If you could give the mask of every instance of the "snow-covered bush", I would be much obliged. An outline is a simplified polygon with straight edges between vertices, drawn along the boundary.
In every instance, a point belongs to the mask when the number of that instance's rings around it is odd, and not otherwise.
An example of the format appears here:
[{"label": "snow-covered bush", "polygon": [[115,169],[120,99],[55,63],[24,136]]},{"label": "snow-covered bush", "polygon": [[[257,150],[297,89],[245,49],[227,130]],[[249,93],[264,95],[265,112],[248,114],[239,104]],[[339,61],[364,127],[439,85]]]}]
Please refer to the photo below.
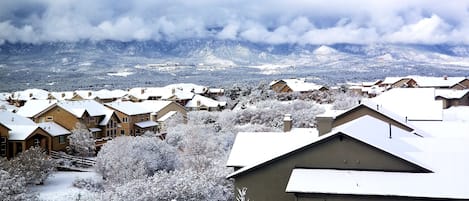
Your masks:
[{"label": "snow-covered bush", "polygon": [[104,189],[102,182],[99,182],[93,179],[89,178],[86,178],[82,179],[78,179],[74,180],[72,184],[73,186],[78,188],[85,189],[92,192],[102,192]]},{"label": "snow-covered bush", "polygon": [[107,182],[116,183],[123,183],[135,179],[142,179],[152,175],[159,170],[165,170],[167,171],[175,169],[179,162],[178,158],[177,149],[165,142],[153,137],[144,137],[140,136],[136,137],[127,136],[123,136],[106,143],[102,148],[97,157],[96,168],[97,172],[100,173]]},{"label": "snow-covered bush", "polygon": [[244,187],[241,189],[237,189],[237,193],[238,193],[236,197],[236,201],[250,201],[249,198],[246,198],[247,190],[247,189],[248,188]]},{"label": "snow-covered bush", "polygon": [[103,200],[120,200],[124,201],[129,200],[141,201],[146,200],[156,200],[169,201],[173,200],[184,201],[218,201],[233,200],[231,181],[225,179],[225,176],[229,173],[223,170],[225,169],[215,168],[212,168],[199,171],[192,169],[180,169],[168,172],[166,171],[159,171],[152,177],[148,179],[144,179],[134,180],[105,192],[102,197]]},{"label": "snow-covered bush", "polygon": [[6,169],[10,174],[15,175],[20,175],[24,177],[27,184],[42,184],[45,180],[55,169],[56,165],[54,161],[49,158],[42,148],[38,147],[32,147],[21,153],[14,158],[8,161],[8,168]]},{"label": "snow-covered bush", "polygon": [[5,201],[17,201],[26,200],[31,201],[38,200],[38,199],[37,195],[32,193],[28,193],[27,190],[25,178],[19,175],[13,175],[6,171],[0,169],[0,200]]},{"label": "snow-covered bush", "polygon": [[256,124],[263,125],[268,127],[272,127],[279,128],[283,126],[283,119],[285,114],[291,114],[293,118],[293,127],[310,127],[314,122],[315,116],[324,112],[324,108],[319,105],[315,103],[310,101],[297,100],[286,102],[284,102],[273,100],[259,102],[244,110],[237,111],[237,117],[235,123],[239,125],[250,124]]},{"label": "snow-covered bush", "polygon": [[68,136],[69,142],[69,147],[72,155],[73,154],[83,156],[87,156],[94,155],[94,151],[96,146],[94,138],[91,132],[82,124],[78,122],[77,123],[74,130],[72,130],[72,134]]}]

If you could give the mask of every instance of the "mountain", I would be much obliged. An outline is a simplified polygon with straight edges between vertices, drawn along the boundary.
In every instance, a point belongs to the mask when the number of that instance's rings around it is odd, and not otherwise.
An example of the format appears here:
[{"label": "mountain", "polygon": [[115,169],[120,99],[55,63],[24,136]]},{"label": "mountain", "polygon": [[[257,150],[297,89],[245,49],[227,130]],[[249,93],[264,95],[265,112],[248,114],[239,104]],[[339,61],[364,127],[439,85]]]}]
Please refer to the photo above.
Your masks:
[{"label": "mountain", "polygon": [[72,86],[76,88],[96,87],[100,88],[141,85],[151,85],[184,81],[202,83],[210,85],[231,83],[243,80],[255,82],[259,80],[283,77],[316,77],[322,82],[328,84],[356,79],[371,79],[391,76],[411,74],[467,76],[469,68],[469,46],[461,45],[411,45],[377,44],[364,45],[348,44],[318,45],[283,44],[276,45],[228,40],[198,39],[188,39],[179,41],[99,41],[57,42],[37,44],[5,43],[0,46],[0,89],[9,90],[34,86],[45,88],[67,89]]}]

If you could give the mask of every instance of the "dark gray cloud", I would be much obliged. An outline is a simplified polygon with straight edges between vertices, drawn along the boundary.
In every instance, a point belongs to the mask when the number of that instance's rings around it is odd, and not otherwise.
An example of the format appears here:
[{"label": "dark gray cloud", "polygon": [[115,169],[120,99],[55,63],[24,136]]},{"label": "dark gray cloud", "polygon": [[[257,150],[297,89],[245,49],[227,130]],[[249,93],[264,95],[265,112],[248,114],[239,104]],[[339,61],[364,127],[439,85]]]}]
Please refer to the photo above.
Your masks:
[{"label": "dark gray cloud", "polygon": [[36,43],[54,41],[103,40],[107,39],[124,41],[137,40],[175,40],[194,37],[244,40],[274,44],[287,43],[312,44],[350,43],[420,43],[427,44],[450,43],[462,43],[469,44],[469,0],[452,0],[448,1],[434,0],[352,0],[348,1],[338,0],[254,0],[170,0],[131,0],[16,0],[14,1],[0,1],[0,43],[6,41]]}]

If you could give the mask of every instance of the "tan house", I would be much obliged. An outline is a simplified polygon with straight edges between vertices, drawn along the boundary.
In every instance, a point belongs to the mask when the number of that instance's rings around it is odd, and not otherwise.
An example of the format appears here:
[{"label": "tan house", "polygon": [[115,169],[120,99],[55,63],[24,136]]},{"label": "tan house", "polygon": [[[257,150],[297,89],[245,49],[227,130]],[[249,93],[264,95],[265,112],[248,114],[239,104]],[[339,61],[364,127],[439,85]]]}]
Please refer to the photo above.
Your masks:
[{"label": "tan house", "polygon": [[210,111],[220,111],[226,108],[227,103],[223,101],[219,101],[200,95],[196,95],[184,106],[190,111],[199,111],[203,110]]},{"label": "tan house", "polygon": [[166,130],[165,127],[165,121],[169,119],[174,115],[179,114],[181,114],[184,119],[184,121],[187,117],[187,112],[185,108],[179,104],[173,101],[149,100],[145,101],[137,103],[137,104],[143,108],[149,109],[151,112],[151,120],[157,122],[158,124],[158,132],[163,132]]},{"label": "tan house", "polygon": [[413,78],[409,77],[386,77],[379,85],[380,87],[393,88],[413,88],[418,87],[417,83]]},{"label": "tan house", "polygon": [[146,131],[157,132],[158,124],[154,121],[151,120],[151,116],[152,110],[147,108],[141,107],[141,105],[137,103],[129,101],[125,101],[121,102],[116,102],[106,103],[105,105],[109,108],[115,111],[117,115],[121,122],[121,135],[125,135],[136,136],[144,134]]},{"label": "tan house", "polygon": [[19,153],[23,151],[28,149],[33,146],[38,146],[42,148],[49,153],[53,148],[53,137],[46,131],[40,127],[35,123],[31,120],[25,117],[6,111],[0,111],[0,155],[8,158],[15,157]]},{"label": "tan house", "polygon": [[278,93],[285,93],[294,92],[305,93],[315,91],[324,91],[328,90],[328,88],[324,86],[315,84],[316,83],[311,83],[305,82],[305,79],[283,79],[281,80],[276,80],[270,83],[270,88],[274,91]]},{"label": "tan house", "polygon": [[82,100],[80,101],[62,101],[52,105],[39,113],[32,116],[32,119],[38,123],[47,122],[54,122],[64,128],[71,131],[75,128],[77,123],[80,123],[86,126],[95,138],[98,144],[102,142],[116,137],[120,132],[120,120],[114,111],[93,100]]}]

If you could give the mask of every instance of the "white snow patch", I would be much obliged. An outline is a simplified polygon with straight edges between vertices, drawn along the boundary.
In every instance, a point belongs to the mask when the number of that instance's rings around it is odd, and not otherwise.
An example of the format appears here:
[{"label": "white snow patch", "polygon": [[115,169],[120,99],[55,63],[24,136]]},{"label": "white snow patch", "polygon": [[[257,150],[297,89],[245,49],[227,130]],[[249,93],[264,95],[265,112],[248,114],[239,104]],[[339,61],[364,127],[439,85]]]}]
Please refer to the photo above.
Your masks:
[{"label": "white snow patch", "polygon": [[89,178],[98,181],[102,179],[99,174],[95,172],[77,172],[59,171],[54,173],[45,181],[43,185],[38,185],[31,187],[32,191],[38,192],[40,200],[55,201],[69,200],[71,198],[77,197],[78,194],[83,195],[89,192],[86,190],[73,187],[72,183],[77,179],[82,179]]},{"label": "white snow patch", "polygon": [[116,72],[108,73],[106,74],[110,76],[115,76],[126,77],[130,75],[134,74],[134,72],[126,71],[120,71]]}]

